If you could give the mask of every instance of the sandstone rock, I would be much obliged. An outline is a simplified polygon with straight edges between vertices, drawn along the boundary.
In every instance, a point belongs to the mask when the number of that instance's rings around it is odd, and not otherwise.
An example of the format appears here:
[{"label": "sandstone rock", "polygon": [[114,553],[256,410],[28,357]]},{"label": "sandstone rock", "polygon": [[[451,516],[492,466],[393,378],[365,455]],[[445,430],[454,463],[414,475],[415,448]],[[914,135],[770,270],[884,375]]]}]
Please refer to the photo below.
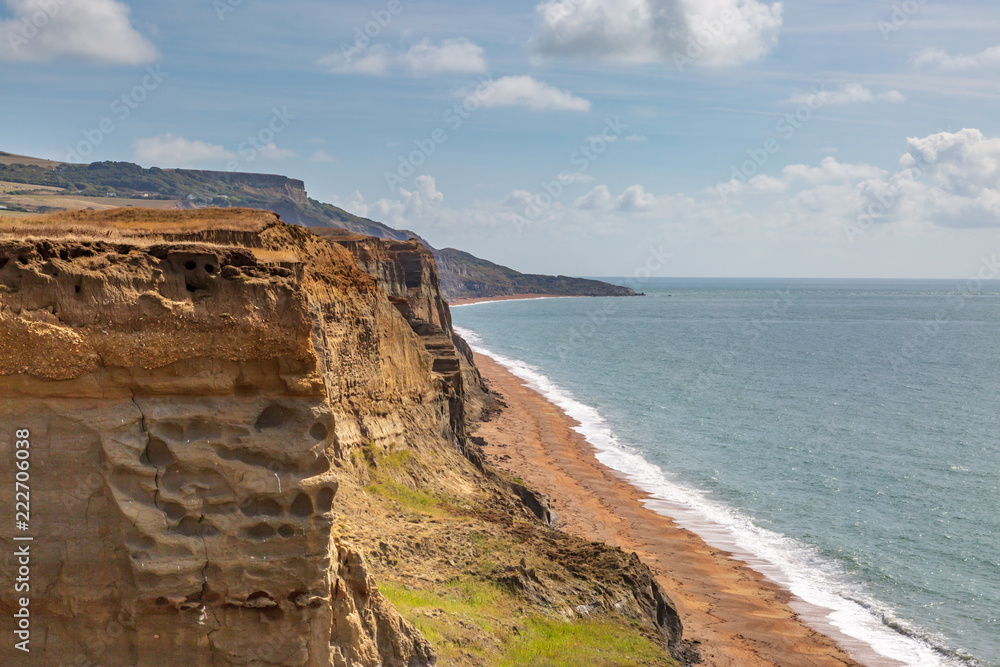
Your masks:
[{"label": "sandstone rock", "polygon": [[[199,224],[195,215],[173,227],[145,219],[109,231],[97,214],[84,229],[53,226],[43,236],[0,239],[0,417],[4,483],[12,479],[12,437],[18,428],[31,431],[32,549],[31,601],[33,665],[433,665],[433,649],[378,593],[359,556],[334,535],[338,456],[365,441],[410,443],[455,439],[457,387],[434,370],[435,357],[383,290],[342,247],[271,218],[229,226]],[[0,663],[14,664],[10,641],[0,646]],[[0,593],[3,612],[14,609],[13,589]],[[12,526],[12,506],[4,503],[0,519]],[[8,573],[13,564],[8,549],[2,565]]]}]

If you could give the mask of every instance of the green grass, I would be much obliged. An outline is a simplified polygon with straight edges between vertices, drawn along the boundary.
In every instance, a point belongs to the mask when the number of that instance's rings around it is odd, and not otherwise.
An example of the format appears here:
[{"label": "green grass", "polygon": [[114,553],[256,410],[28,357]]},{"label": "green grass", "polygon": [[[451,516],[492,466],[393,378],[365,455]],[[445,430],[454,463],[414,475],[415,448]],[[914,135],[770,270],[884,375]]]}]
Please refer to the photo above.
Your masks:
[{"label": "green grass", "polygon": [[414,489],[398,480],[407,478],[409,474],[407,470],[410,463],[410,452],[406,450],[396,450],[394,445],[390,445],[388,450],[383,450],[370,443],[363,446],[357,456],[352,452],[352,459],[357,465],[361,457],[367,464],[371,479],[364,489],[369,495],[396,502],[402,508],[414,512],[436,516],[446,515],[451,507],[451,499],[420,489]]},{"label": "green grass", "polygon": [[394,480],[384,478],[364,486],[365,493],[396,502],[402,507],[411,511],[434,515],[439,514],[443,500],[432,494],[422,490],[414,490]]},{"label": "green grass", "polygon": [[532,619],[513,642],[499,663],[500,667],[516,667],[527,665],[542,667],[578,667],[582,665],[595,666],[638,667],[645,665],[670,665],[662,649],[636,631],[625,626],[597,620],[584,620],[573,622],[562,622],[546,619]]},{"label": "green grass", "polygon": [[471,578],[442,586],[433,591],[405,587],[395,582],[382,581],[378,589],[436,648],[443,664],[460,664],[474,658],[476,664],[504,667],[540,666],[545,667],[615,666],[628,667],[675,665],[660,647],[626,621],[580,619],[570,622],[555,620],[524,612],[522,601],[498,586]]}]

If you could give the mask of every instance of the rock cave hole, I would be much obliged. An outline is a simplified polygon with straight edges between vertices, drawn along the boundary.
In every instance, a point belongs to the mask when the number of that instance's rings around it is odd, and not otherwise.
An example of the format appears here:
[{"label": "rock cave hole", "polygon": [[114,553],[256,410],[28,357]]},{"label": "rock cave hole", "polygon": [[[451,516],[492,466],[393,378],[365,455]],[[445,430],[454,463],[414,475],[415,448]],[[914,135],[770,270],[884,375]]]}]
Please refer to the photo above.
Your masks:
[{"label": "rock cave hole", "polygon": [[256,421],[255,426],[258,430],[280,427],[289,421],[294,417],[294,411],[277,404],[272,404],[263,410]]},{"label": "rock cave hole", "polygon": [[335,493],[334,489],[327,487],[323,487],[316,495],[315,504],[317,509],[323,514],[332,510]]},{"label": "rock cave hole", "polygon": [[290,513],[294,516],[302,518],[306,518],[312,515],[314,510],[312,501],[308,495],[304,493],[300,493],[294,500],[289,509]]}]

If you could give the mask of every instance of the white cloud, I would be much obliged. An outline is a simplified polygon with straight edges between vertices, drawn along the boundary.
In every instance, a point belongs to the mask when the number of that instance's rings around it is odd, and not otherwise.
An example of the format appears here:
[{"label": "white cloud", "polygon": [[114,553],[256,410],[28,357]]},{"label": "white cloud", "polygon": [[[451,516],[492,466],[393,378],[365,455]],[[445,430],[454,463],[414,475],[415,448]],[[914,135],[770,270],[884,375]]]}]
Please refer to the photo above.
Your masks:
[{"label": "white cloud", "polygon": [[258,152],[257,155],[266,159],[286,159],[296,157],[297,153],[295,151],[288,149],[281,149],[273,142],[263,146]]},{"label": "white cloud", "polygon": [[1000,65],[1000,46],[996,46],[975,54],[953,56],[941,49],[935,48],[928,48],[915,53],[911,56],[911,62],[916,66],[936,67],[943,70],[966,70],[984,67],[992,67]]},{"label": "white cloud", "polygon": [[828,157],[817,163],[788,165],[775,174],[761,174],[696,194],[657,194],[636,183],[617,194],[607,184],[599,183],[582,196],[573,198],[567,189],[555,197],[541,182],[496,200],[479,200],[460,208],[448,207],[433,178],[420,176],[413,191],[401,188],[395,196],[369,204],[357,193],[347,209],[400,227],[456,238],[562,238],[569,234],[610,240],[648,233],[709,240],[714,248],[718,238],[807,240],[850,256],[871,241],[877,248],[900,239],[932,246],[934,239],[968,233],[957,228],[1000,228],[1000,137],[986,137],[977,129],[910,139],[908,149],[894,172],[866,163],[844,163]]},{"label": "white cloud", "polygon": [[492,82],[487,89],[474,93],[468,90],[460,91],[460,95],[466,97],[466,105],[474,108],[478,105],[487,108],[518,106],[526,107],[534,111],[553,110],[578,111],[590,111],[592,102],[575,96],[569,92],[553,87],[526,75],[521,76],[508,76]]},{"label": "white cloud", "polygon": [[374,76],[382,76],[394,73],[403,73],[412,76],[426,76],[444,73],[486,73],[487,67],[483,49],[465,38],[445,39],[437,44],[427,37],[405,51],[397,54],[390,46],[382,44],[371,46],[361,52],[339,51],[322,58],[318,64],[337,74],[354,74]]},{"label": "white cloud", "polygon": [[597,186],[590,192],[574,202],[574,207],[585,210],[607,210],[612,208],[612,198],[608,186],[603,184]]},{"label": "white cloud", "polygon": [[651,210],[657,202],[657,198],[653,195],[649,193],[640,185],[634,185],[629,187],[617,198],[613,202],[616,208],[626,211],[642,211]]},{"label": "white cloud", "polygon": [[647,143],[649,138],[643,135],[633,134],[635,135],[631,135],[625,136],[624,140],[627,142],[640,143]]},{"label": "white cloud", "polygon": [[927,207],[931,219],[940,224],[964,226],[1000,226],[1000,138],[986,138],[979,129],[964,129],[956,133],[945,132],[922,138],[909,138],[909,152],[899,161],[905,171],[896,178],[904,186],[908,180],[926,179],[935,186],[922,193],[922,205]]},{"label": "white cloud", "polygon": [[314,152],[310,160],[315,163],[331,163],[336,161],[336,157],[324,150],[321,149]]},{"label": "white cloud", "polygon": [[133,27],[129,18],[130,8],[123,2],[112,0],[4,0],[12,19],[0,19],[0,60],[43,62],[64,58],[75,58],[117,65],[136,65],[151,62],[159,56],[156,47]]},{"label": "white cloud", "polygon": [[648,211],[653,209],[657,203],[657,197],[649,193],[640,185],[634,185],[627,188],[618,197],[612,197],[608,186],[602,184],[597,186],[587,194],[577,199],[574,203],[574,207],[581,210],[613,210],[631,212]]},{"label": "white cloud", "polygon": [[450,72],[463,73],[486,73],[487,65],[482,48],[464,38],[443,40],[439,46],[434,45],[429,39],[424,39],[400,56],[401,65],[412,73],[422,75]]},{"label": "white cloud", "polygon": [[752,192],[767,194],[775,194],[785,192],[788,188],[788,184],[783,180],[777,179],[763,174],[751,178],[748,182],[748,186]]},{"label": "white cloud", "polygon": [[782,22],[783,5],[779,2],[767,4],[758,0],[589,0],[546,0],[535,8],[542,22],[536,43],[543,53],[632,62],[662,62],[694,64],[709,66],[733,66],[760,59],[776,45]]},{"label": "white cloud", "polygon": [[140,164],[162,167],[190,167],[202,163],[224,161],[236,159],[237,155],[220,145],[213,145],[200,140],[191,140],[168,133],[163,135],[136,139],[133,143],[135,158]]},{"label": "white cloud", "polygon": [[400,199],[396,200],[383,198],[369,205],[360,193],[356,192],[349,205],[352,211],[359,215],[379,220],[398,227],[405,227],[413,220],[433,219],[443,204],[444,196],[437,188],[435,177],[423,175],[416,178],[416,190],[411,192],[401,187],[398,192]]},{"label": "white cloud", "polygon": [[572,172],[570,173],[560,174],[559,179],[564,185],[569,185],[577,183],[588,183],[595,180],[594,176],[580,172]]},{"label": "white cloud", "polygon": [[849,182],[864,179],[885,177],[886,172],[876,167],[864,164],[839,163],[834,157],[826,157],[821,162],[819,167],[812,167],[802,164],[796,164],[787,166],[781,171],[785,181],[790,184],[795,181],[799,181],[809,184],[818,184],[839,181]]},{"label": "white cloud", "polygon": [[786,101],[791,104],[806,105],[815,108],[831,105],[846,105],[879,101],[894,103],[901,103],[906,101],[906,97],[898,91],[892,90],[877,95],[869,89],[858,83],[846,84],[834,92],[823,89],[804,94],[794,95]]}]

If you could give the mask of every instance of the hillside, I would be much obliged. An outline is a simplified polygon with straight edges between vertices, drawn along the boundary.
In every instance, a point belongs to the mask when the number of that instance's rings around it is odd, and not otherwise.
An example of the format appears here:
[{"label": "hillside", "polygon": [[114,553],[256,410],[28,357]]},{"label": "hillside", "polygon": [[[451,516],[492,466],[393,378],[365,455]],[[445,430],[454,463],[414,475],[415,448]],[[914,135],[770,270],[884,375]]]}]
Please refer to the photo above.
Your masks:
[{"label": "hillside", "polygon": [[431,249],[440,265],[443,291],[448,299],[493,297],[520,294],[593,296],[635,296],[633,290],[597,281],[561,276],[527,275],[457,250],[436,250],[412,231],[394,229],[382,223],[357,216],[337,207],[308,197],[303,181],[275,175],[197,170],[146,168],[126,162],[98,162],[87,165],[60,163],[0,152],[0,216],[22,217],[65,210],[107,210],[120,207],[168,209],[221,208],[239,207],[261,209],[279,214],[285,222],[306,227],[343,228],[353,233],[396,241],[406,241],[414,237]]}]

